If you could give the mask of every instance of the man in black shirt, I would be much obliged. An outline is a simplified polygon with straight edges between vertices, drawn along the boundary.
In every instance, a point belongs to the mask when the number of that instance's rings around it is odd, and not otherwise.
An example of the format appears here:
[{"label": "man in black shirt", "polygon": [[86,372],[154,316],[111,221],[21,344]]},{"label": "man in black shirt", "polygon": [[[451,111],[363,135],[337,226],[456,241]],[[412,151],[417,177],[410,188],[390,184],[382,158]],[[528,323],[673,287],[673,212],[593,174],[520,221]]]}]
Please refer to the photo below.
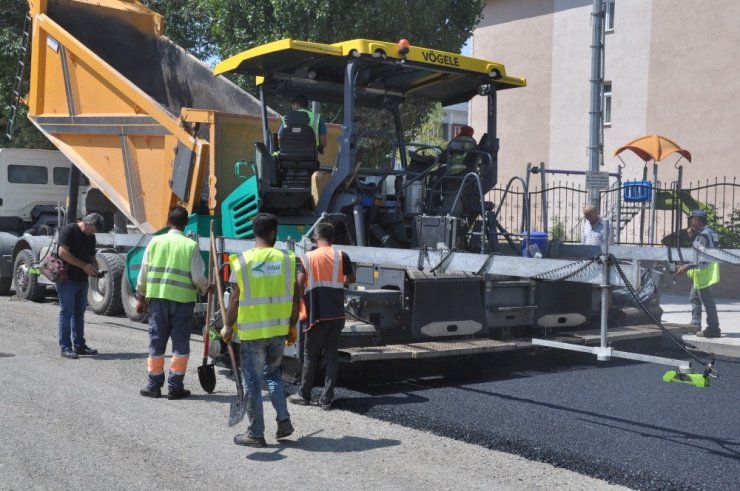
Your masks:
[{"label": "man in black shirt", "polygon": [[99,213],[91,213],[78,222],[67,224],[59,229],[59,257],[68,265],[69,275],[67,280],[56,285],[60,307],[58,333],[61,355],[66,358],[77,359],[79,355],[96,355],[98,351],[87,347],[84,337],[84,315],[87,304],[88,276],[97,276],[98,266],[96,259],[96,242],[94,234],[104,229],[104,219]]}]

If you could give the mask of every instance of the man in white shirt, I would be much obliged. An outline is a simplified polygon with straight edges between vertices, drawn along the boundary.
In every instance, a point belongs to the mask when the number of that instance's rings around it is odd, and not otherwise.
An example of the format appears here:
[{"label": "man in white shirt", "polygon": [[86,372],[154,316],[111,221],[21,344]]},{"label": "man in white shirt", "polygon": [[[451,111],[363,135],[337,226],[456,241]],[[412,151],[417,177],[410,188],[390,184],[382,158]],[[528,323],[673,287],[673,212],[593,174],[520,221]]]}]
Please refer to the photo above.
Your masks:
[{"label": "man in white shirt", "polygon": [[[583,215],[585,219],[582,228],[581,243],[585,245],[592,245],[601,246],[604,241],[604,228],[605,226],[596,208],[590,204],[583,207]],[[613,237],[611,233],[609,243],[613,245]]]}]

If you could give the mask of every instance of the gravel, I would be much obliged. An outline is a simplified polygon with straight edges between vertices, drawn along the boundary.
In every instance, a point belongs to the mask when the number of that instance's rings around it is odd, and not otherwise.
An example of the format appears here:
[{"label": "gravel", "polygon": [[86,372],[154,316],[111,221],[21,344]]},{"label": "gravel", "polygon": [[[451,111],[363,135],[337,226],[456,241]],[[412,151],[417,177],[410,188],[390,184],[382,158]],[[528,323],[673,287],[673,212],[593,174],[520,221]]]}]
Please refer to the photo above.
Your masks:
[{"label": "gravel", "polygon": [[[375,413],[384,411],[382,403],[373,405],[371,418],[348,410],[321,411],[318,407],[289,406],[296,432],[288,441],[275,442],[274,410],[266,404],[267,448],[251,449],[232,444],[234,434],[245,427],[227,428],[228,406],[235,393],[234,383],[219,369],[216,392],[208,395],[199,386],[196,373],[202,346],[198,335],[191,340],[192,357],[185,384],[194,394],[185,400],[149,399],[138,396],[138,390],[145,384],[147,327],[121,318],[100,317],[87,312],[86,335],[88,344],[102,354],[70,361],[59,356],[56,334],[57,306],[52,303],[36,304],[0,296],[0,384],[4,391],[0,403],[0,430],[4,436],[4,449],[0,457],[0,489],[74,489],[94,487],[104,489],[201,489],[206,486],[277,489],[292,485],[308,489],[342,488],[357,489],[560,489],[587,490],[619,488],[562,468],[444,436],[444,431],[408,427],[416,412],[396,420],[402,424],[380,420]],[[450,435],[476,443],[474,427],[461,435],[457,425],[450,425]],[[418,397],[407,391],[390,397],[413,400]],[[456,398],[467,397],[473,392],[459,392]],[[495,417],[496,408],[489,405],[490,417]]]}]

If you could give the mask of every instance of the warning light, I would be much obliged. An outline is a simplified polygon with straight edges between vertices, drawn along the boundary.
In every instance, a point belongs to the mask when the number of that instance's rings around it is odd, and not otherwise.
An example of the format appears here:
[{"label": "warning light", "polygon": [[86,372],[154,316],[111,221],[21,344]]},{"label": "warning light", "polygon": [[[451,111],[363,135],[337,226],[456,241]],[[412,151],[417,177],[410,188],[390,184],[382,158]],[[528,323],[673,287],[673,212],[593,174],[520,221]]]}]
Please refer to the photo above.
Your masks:
[{"label": "warning light", "polygon": [[405,56],[409,51],[410,45],[408,40],[406,39],[400,39],[398,43],[398,51],[400,55]]}]

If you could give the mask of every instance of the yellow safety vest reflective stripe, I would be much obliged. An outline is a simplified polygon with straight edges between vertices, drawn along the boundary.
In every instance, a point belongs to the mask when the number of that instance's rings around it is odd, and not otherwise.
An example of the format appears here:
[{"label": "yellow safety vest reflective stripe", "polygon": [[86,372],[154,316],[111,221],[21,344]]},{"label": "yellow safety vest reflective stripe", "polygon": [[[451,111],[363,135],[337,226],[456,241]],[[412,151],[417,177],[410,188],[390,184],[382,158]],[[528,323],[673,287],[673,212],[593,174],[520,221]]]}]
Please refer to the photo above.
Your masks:
[{"label": "yellow safety vest reflective stripe", "polygon": [[146,297],[169,300],[183,303],[194,302],[197,298],[197,287],[192,283],[190,268],[193,254],[197,253],[197,242],[179,234],[165,234],[153,238],[149,245],[147,256]]},{"label": "yellow safety vest reflective stripe", "polygon": [[230,257],[231,268],[235,271],[240,292],[236,327],[240,340],[254,340],[287,335],[292,311],[295,280],[295,258],[292,253],[272,248],[255,248]]}]

